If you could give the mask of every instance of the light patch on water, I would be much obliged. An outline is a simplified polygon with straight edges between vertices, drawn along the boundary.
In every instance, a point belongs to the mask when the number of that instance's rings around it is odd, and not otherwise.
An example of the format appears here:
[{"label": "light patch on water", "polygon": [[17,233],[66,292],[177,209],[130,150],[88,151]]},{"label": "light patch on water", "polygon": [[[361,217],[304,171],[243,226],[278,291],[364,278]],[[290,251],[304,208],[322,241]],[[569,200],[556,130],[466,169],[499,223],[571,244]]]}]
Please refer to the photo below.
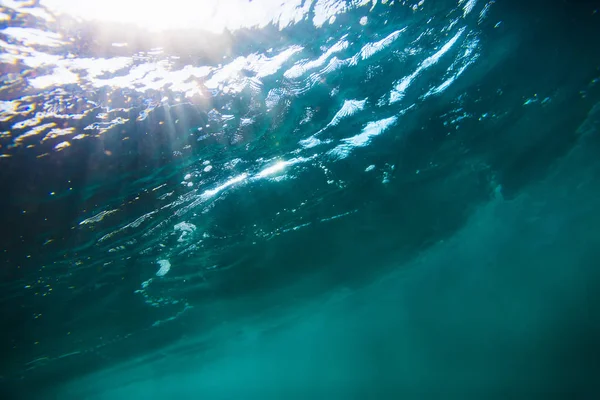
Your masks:
[{"label": "light patch on water", "polygon": [[367,100],[368,99],[362,100],[346,100],[339,111],[336,113],[331,121],[326,127],[334,126],[338,124],[342,119],[353,115],[358,112],[364,110]]},{"label": "light patch on water", "polygon": [[240,77],[240,70],[253,71],[256,75],[255,79],[263,78],[275,74],[289,58],[303,49],[301,46],[294,45],[289,47],[273,57],[269,57],[263,54],[254,53],[247,56],[241,56],[236,58],[231,62],[214,71],[210,77],[203,85],[210,89],[220,89],[232,93],[240,92],[251,83],[247,77]]},{"label": "light patch on water", "polygon": [[289,58],[303,49],[303,47],[294,45],[275,56],[270,58],[260,55],[254,54],[253,57],[248,57],[248,69],[256,72],[259,79],[276,73]]},{"label": "light patch on water", "polygon": [[279,172],[283,171],[288,164],[285,161],[281,161],[271,166],[266,168],[257,174],[257,178],[263,178],[267,176],[275,174]]},{"label": "light patch on water", "polygon": [[342,60],[334,56],[335,57],[332,57],[328,64],[321,70],[321,74],[329,74],[341,68],[350,64],[350,60]]},{"label": "light patch on water", "polygon": [[17,51],[17,54],[9,54],[10,57],[13,57],[13,60],[21,60],[26,65],[32,68],[37,68],[55,65],[59,64],[62,58],[59,56],[36,51],[28,47],[21,55],[20,51],[23,50],[22,48]]},{"label": "light patch on water", "polygon": [[399,38],[400,34],[404,32],[407,28],[403,28],[403,29],[395,31],[391,33],[383,39],[372,43],[368,43],[362,47],[360,51],[350,60],[350,65],[357,65],[359,60],[365,60],[369,58],[378,52],[384,49],[392,44],[396,40]]},{"label": "light patch on water", "polygon": [[37,126],[22,134],[15,138],[14,141],[15,145],[21,145],[24,140],[26,139],[40,134],[48,129],[56,127],[56,123],[52,122],[50,123],[44,124]]},{"label": "light patch on water", "polygon": [[320,222],[326,222],[341,218],[345,216],[353,214],[359,211],[357,209],[355,210],[350,211],[335,215],[334,216],[320,219]]},{"label": "light patch on water", "polygon": [[478,23],[481,23],[486,18],[490,8],[494,1],[490,1],[484,6],[479,15],[479,18]]},{"label": "light patch on water", "polygon": [[344,1],[334,0],[317,0],[315,5],[314,10],[313,24],[317,27],[322,27],[328,20],[332,24],[335,20],[335,16],[346,11],[347,7],[346,3]]},{"label": "light patch on water", "polygon": [[128,67],[133,64],[133,59],[130,57],[115,57],[113,58],[82,58],[68,59],[64,60],[65,66],[75,70],[84,69],[87,74],[87,78],[91,80],[95,79],[103,74],[112,73]]},{"label": "light patch on water", "polygon": [[158,264],[160,268],[159,269],[156,273],[156,277],[157,276],[161,277],[164,276],[169,272],[171,267],[171,263],[167,260],[165,259],[161,259],[163,260],[157,260],[157,264]]},{"label": "light patch on water", "polygon": [[119,210],[115,209],[111,209],[113,210],[109,210],[103,211],[95,215],[80,222],[79,225],[83,225],[96,223],[101,221],[107,216],[117,212]]},{"label": "light patch on water", "polygon": [[79,76],[65,68],[59,67],[55,68],[51,74],[47,75],[40,76],[29,80],[29,84],[33,87],[37,89],[43,89],[52,86],[66,85],[71,84],[75,84],[79,82]]},{"label": "light patch on water", "polygon": [[35,46],[58,47],[62,46],[66,44],[62,39],[61,35],[56,33],[33,28],[13,27],[9,27],[0,31],[4,35],[8,36],[26,46]]},{"label": "light patch on water", "polygon": [[424,60],[421,65],[423,68],[427,68],[438,62],[441,57],[452,47],[464,32],[465,28],[463,27],[439,50],[433,55]]},{"label": "light patch on water", "polygon": [[[306,223],[295,226],[291,228],[282,229],[279,233],[286,233],[299,230],[305,227],[307,227],[311,225],[310,221],[309,223]],[[276,235],[274,235],[270,237],[272,238]]]},{"label": "light patch on water", "polygon": [[315,147],[323,143],[320,139],[316,138],[314,135],[300,141],[299,142],[299,143],[302,147],[306,149],[310,148]]},{"label": "light patch on water", "polygon": [[403,98],[406,90],[417,76],[426,69],[437,63],[442,56],[450,50],[464,32],[465,28],[463,27],[439,50],[431,56],[425,59],[413,73],[401,79],[400,81],[390,93],[390,104],[397,102]]},{"label": "light patch on water", "polygon": [[69,128],[54,128],[49,131],[42,140],[42,142],[44,142],[51,139],[55,139],[61,136],[69,135],[74,133],[76,128],[72,127],[67,127]]},{"label": "light patch on water", "polygon": [[302,20],[310,10],[313,1],[293,0],[265,0],[252,2],[245,0],[205,0],[201,1],[191,0],[152,1],[142,0],[89,0],[85,1],[71,0],[41,0],[42,4],[52,9],[88,20],[98,20],[137,25],[155,31],[159,31],[171,29],[194,29],[221,33],[226,29],[233,31],[238,29],[255,27],[262,28],[272,23],[276,25],[281,29]]},{"label": "light patch on water", "polygon": [[158,213],[158,210],[155,210],[142,215],[132,222],[120,228],[105,235],[98,240],[99,243],[104,241],[119,233],[132,228],[137,228],[144,222],[149,219],[153,216]]},{"label": "light patch on water", "polygon": [[19,14],[24,14],[31,15],[49,22],[55,21],[54,17],[42,8],[38,7],[28,7],[37,2],[33,2],[14,0],[2,0],[2,6],[16,10],[18,10]]},{"label": "light patch on water", "polygon": [[66,148],[71,146],[70,142],[66,141],[63,141],[54,146],[54,149],[58,151],[60,151]]},{"label": "light patch on water", "polygon": [[[178,70],[173,70],[167,63],[161,62],[156,63],[148,63],[135,66],[130,69],[127,74],[104,79],[98,78],[89,79],[94,87],[101,87],[108,86],[116,88],[126,88],[142,92],[149,90],[159,90],[168,84],[172,89],[183,93],[187,96],[191,96],[195,94],[199,94],[200,90],[196,82],[191,78],[203,78],[210,74],[213,68],[205,66],[195,67],[188,65]],[[109,72],[113,72],[121,68],[127,67],[130,62],[127,58],[121,58],[117,62],[109,63],[102,63],[103,69]],[[76,63],[75,67],[82,64]]]},{"label": "light patch on water", "polygon": [[461,76],[468,67],[478,59],[479,55],[475,53],[473,56],[473,54],[477,48],[478,42],[476,39],[469,44],[462,57],[454,63],[448,68],[448,72],[455,70],[459,62],[465,63],[459,68],[457,72],[452,75],[441,84],[434,88],[424,95],[424,99],[425,98],[431,95],[439,94],[446,90],[451,84],[455,82],[457,78]]},{"label": "light patch on water", "polygon": [[247,173],[242,174],[230,179],[224,183],[217,187],[213,189],[205,191],[202,196],[203,198],[207,198],[212,197],[227,188],[237,183],[243,182],[243,181],[247,179],[248,175]]},{"label": "light patch on water", "polygon": [[22,102],[17,100],[10,101],[0,101],[0,122],[6,122],[12,119],[18,115],[26,116],[30,114],[34,110],[35,106],[26,104],[22,104]]},{"label": "light patch on water", "polygon": [[284,74],[285,77],[289,79],[295,79],[300,77],[306,73],[306,72],[318,67],[322,66],[329,58],[333,54],[345,50],[349,46],[349,42],[346,40],[347,34],[332,46],[324,53],[315,60],[309,61],[300,62],[296,64],[287,70]]},{"label": "light patch on water", "polygon": [[291,159],[286,161],[279,161],[272,165],[264,169],[254,176],[259,179],[269,176],[277,174],[281,172],[286,168],[292,165],[305,162],[314,158],[315,156],[308,158],[304,158],[300,157]]},{"label": "light patch on water", "polygon": [[342,141],[354,147],[362,147],[366,145],[370,142],[371,138],[380,134],[390,126],[397,121],[397,117],[394,116],[389,118],[384,119],[373,122],[369,122],[359,135],[353,136]]},{"label": "light patch on water", "polygon": [[[38,115],[40,114],[36,114],[36,116],[32,118],[23,120],[12,125],[12,129],[22,129],[26,127],[30,127],[35,126],[41,123],[43,119]],[[14,115],[13,113],[11,116]]]},{"label": "light patch on water", "polygon": [[479,43],[480,42],[476,39],[465,42],[465,51],[457,57],[456,61],[449,66],[446,72],[451,75],[446,80],[436,87],[429,90],[422,98],[426,98],[432,95],[440,94],[448,88],[455,82],[457,78],[461,76],[468,67],[478,59],[479,55],[476,51]]},{"label": "light patch on water", "polygon": [[[466,17],[474,8],[477,2],[477,0],[468,0],[463,7],[463,16]],[[463,0],[459,0],[459,4],[463,3],[465,1]]]},{"label": "light patch on water", "polygon": [[[285,72],[284,76],[289,79],[297,79],[316,67],[320,67],[329,59],[329,61],[322,69],[307,76],[304,80],[305,86],[294,91],[298,94],[302,93],[317,84],[321,84],[326,78],[325,76],[345,66],[356,66],[359,62],[367,59],[382,50],[390,46],[400,35],[406,28],[392,32],[384,38],[376,42],[366,44],[352,57],[345,59],[341,59],[335,57],[328,58],[334,53],[347,49],[350,43],[345,39],[347,35],[342,36],[340,40],[330,48],[316,60],[312,61],[308,61],[302,60]],[[333,88],[330,95],[334,96],[338,93],[339,88]]]},{"label": "light patch on water", "polygon": [[179,239],[178,237],[178,242],[183,242],[187,240],[189,240],[189,236],[196,230],[196,226],[193,224],[184,221],[175,225],[174,226],[174,231],[177,232],[181,232]]},{"label": "light patch on water", "polygon": [[406,90],[410,85],[412,81],[413,81],[420,71],[418,68],[417,70],[410,75],[403,78],[401,80],[392,91],[390,95],[390,104],[395,103],[403,98]]},{"label": "light patch on water", "polygon": [[373,137],[380,135],[382,133],[397,121],[396,115],[388,118],[376,121],[370,122],[364,127],[360,134],[348,138],[342,139],[342,143],[327,153],[339,160],[345,158],[349,155],[354,148],[363,147],[369,144]]}]

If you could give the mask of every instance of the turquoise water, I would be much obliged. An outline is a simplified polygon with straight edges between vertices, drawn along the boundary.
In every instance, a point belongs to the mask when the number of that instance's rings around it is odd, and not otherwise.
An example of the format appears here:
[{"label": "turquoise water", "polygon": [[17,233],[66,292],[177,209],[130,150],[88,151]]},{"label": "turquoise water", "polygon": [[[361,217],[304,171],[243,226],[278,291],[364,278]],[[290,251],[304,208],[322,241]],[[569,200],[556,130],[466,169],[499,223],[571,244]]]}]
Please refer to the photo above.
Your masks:
[{"label": "turquoise water", "polygon": [[187,399],[598,398],[600,314],[600,213],[600,11],[592,2],[483,0],[423,1],[247,1],[147,3],[135,0],[79,3],[62,0],[26,2],[0,0],[0,178],[2,189],[0,397],[10,399]]}]

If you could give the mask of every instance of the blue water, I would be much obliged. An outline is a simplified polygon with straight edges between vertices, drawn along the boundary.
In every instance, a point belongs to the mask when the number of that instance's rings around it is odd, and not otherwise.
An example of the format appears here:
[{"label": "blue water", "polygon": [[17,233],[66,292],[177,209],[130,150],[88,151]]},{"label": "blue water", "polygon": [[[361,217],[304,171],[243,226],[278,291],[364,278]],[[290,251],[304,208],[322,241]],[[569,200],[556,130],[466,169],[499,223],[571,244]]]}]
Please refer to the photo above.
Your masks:
[{"label": "blue water", "polygon": [[600,357],[600,245],[600,8],[586,1],[522,2],[507,0],[343,1],[339,0],[247,1],[98,2],[1,0],[0,5],[0,151],[1,269],[0,398],[7,399],[197,399],[598,398]]}]

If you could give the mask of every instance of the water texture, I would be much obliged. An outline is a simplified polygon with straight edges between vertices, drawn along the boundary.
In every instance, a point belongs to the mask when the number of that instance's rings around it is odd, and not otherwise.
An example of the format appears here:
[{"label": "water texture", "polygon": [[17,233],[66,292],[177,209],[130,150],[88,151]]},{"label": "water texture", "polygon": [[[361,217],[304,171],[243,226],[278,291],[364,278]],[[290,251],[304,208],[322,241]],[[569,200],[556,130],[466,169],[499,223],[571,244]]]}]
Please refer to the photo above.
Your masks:
[{"label": "water texture", "polygon": [[596,398],[600,393],[600,268],[600,8],[587,1],[437,0],[405,1],[255,0],[143,2],[138,0],[97,2],[0,0],[0,210],[1,214],[0,271],[0,398],[7,399],[258,399]]}]

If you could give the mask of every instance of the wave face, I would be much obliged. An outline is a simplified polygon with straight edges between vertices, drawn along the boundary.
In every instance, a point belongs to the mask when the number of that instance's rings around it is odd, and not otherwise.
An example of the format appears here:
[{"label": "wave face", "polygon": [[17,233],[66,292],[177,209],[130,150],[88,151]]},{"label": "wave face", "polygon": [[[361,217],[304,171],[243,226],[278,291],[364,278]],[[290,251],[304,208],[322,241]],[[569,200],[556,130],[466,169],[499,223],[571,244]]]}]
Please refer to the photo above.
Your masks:
[{"label": "wave face", "polygon": [[0,4],[0,166],[2,229],[0,284],[2,315],[0,381],[7,398],[115,399],[126,398],[421,398],[452,393],[481,398],[498,393],[591,393],[600,328],[598,256],[600,85],[600,12],[589,2],[532,2],[472,0],[352,0],[116,2],[39,1],[4,0]]}]

